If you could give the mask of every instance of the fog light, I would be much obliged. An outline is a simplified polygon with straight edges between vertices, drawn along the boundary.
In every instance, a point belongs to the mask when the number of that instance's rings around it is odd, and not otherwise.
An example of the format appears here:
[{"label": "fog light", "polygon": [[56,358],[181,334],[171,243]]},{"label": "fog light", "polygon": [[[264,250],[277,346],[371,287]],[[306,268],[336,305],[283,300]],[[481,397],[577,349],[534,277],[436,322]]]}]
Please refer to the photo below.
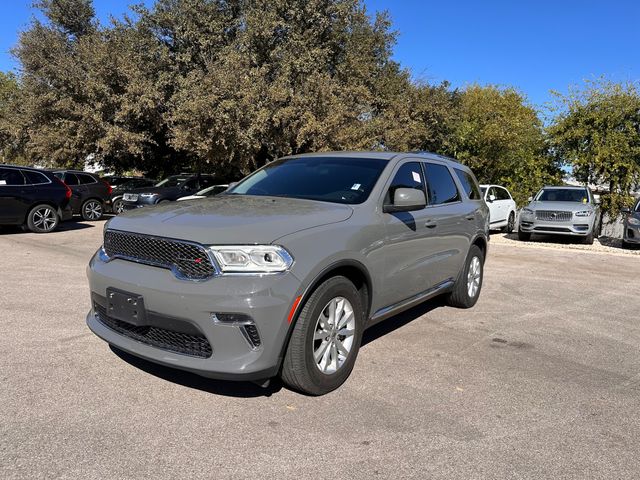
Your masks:
[{"label": "fog light", "polygon": [[212,313],[211,317],[214,323],[221,325],[230,326],[239,328],[240,331],[252,350],[255,350],[261,346],[261,339],[256,325],[252,318],[247,315],[239,313]]}]

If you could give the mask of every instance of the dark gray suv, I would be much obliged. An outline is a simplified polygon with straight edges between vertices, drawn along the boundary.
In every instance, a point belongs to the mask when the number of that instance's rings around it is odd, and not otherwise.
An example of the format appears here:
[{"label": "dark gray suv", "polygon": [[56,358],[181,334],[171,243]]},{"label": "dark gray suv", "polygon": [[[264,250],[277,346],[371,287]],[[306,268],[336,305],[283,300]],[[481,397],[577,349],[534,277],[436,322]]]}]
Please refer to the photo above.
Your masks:
[{"label": "dark gray suv", "polygon": [[93,332],[118,348],[154,362],[214,378],[261,381],[279,375],[292,388],[314,395],[324,394],[343,384],[353,368],[365,328],[436,295],[445,294],[451,306],[471,308],[479,298],[488,243],[489,216],[476,181],[470,169],[445,157],[429,154],[343,152],[292,156],[271,162],[222,194],[212,198],[162,205],[130,211],[111,220],[105,227],[103,245],[89,263],[88,272],[92,305],[86,321]]}]

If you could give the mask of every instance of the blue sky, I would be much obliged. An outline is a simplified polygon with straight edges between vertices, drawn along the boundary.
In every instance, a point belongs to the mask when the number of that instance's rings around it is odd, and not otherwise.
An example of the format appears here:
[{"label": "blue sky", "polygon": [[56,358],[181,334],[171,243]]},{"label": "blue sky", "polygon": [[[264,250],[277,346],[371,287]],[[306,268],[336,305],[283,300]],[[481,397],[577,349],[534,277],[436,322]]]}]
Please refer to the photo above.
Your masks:
[{"label": "blue sky", "polygon": [[[510,85],[517,87],[535,104],[541,106],[550,100],[549,89],[566,92],[568,85],[580,83],[585,79],[605,75],[614,80],[640,80],[640,1],[626,0],[523,0],[519,1],[477,0],[442,1],[396,0],[365,0],[370,12],[388,9],[399,36],[394,56],[404,66],[410,69],[415,78],[432,82],[448,80],[455,86],[463,86],[470,83]],[[7,51],[16,43],[18,31],[27,27],[32,14],[30,7],[32,0],[10,0],[3,3],[0,21],[0,70],[9,70],[17,67]],[[104,20],[110,14],[121,15],[134,0],[95,0],[94,4],[99,17]]]}]

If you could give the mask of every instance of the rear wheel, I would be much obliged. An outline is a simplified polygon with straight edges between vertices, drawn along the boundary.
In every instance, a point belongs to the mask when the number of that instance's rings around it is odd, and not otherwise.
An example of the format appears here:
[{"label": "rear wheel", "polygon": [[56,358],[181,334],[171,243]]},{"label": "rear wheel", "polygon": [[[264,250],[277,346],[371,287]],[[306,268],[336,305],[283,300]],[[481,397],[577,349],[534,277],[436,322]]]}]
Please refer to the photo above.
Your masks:
[{"label": "rear wheel", "polygon": [[99,200],[93,199],[89,199],[82,204],[81,211],[81,215],[84,220],[89,221],[93,221],[100,220],[103,215],[103,208],[102,204]]},{"label": "rear wheel", "polygon": [[521,241],[530,241],[531,237],[531,233],[521,231],[520,229],[518,232],[518,239]]},{"label": "rear wheel", "polygon": [[509,234],[513,232],[515,225],[515,212],[511,212],[509,215],[507,223],[508,224],[504,227],[503,228],[503,232]]},{"label": "rear wheel", "polygon": [[459,308],[470,308],[474,306],[479,297],[483,282],[484,262],[484,255],[481,249],[476,245],[472,245],[467,256],[464,268],[457,280],[453,288],[447,299],[447,303],[452,306]]},{"label": "rear wheel", "polygon": [[311,395],[323,395],[337,388],[344,383],[352,371],[360,346],[364,321],[364,311],[359,294],[353,283],[343,276],[338,276],[329,279],[320,285],[308,299],[301,311],[292,333],[283,364],[281,376],[285,384],[292,388]]},{"label": "rear wheel", "polygon": [[47,233],[53,231],[57,226],[59,222],[59,217],[55,209],[51,205],[42,204],[35,207],[30,211],[27,217],[27,225],[30,230],[35,233]]}]

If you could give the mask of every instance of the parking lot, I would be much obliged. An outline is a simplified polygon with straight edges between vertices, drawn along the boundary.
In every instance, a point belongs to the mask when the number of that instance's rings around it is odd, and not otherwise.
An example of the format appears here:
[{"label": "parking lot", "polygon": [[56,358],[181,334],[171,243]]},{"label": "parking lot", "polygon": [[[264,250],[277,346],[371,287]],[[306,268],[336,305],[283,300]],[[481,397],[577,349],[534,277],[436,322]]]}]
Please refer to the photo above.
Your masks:
[{"label": "parking lot", "polygon": [[640,465],[640,299],[638,281],[640,255],[515,246],[505,242],[492,242],[487,262],[484,289],[477,307],[468,311],[452,309],[434,301],[390,319],[368,331],[353,374],[342,388],[324,397],[306,397],[274,384],[266,390],[254,385],[214,381],[153,365],[116,351],[90,333],[84,322],[89,303],[85,272],[87,262],[100,243],[103,223],[65,223],[60,231],[45,235],[0,229],[2,294],[0,298],[0,478],[430,478],[637,478]]}]

